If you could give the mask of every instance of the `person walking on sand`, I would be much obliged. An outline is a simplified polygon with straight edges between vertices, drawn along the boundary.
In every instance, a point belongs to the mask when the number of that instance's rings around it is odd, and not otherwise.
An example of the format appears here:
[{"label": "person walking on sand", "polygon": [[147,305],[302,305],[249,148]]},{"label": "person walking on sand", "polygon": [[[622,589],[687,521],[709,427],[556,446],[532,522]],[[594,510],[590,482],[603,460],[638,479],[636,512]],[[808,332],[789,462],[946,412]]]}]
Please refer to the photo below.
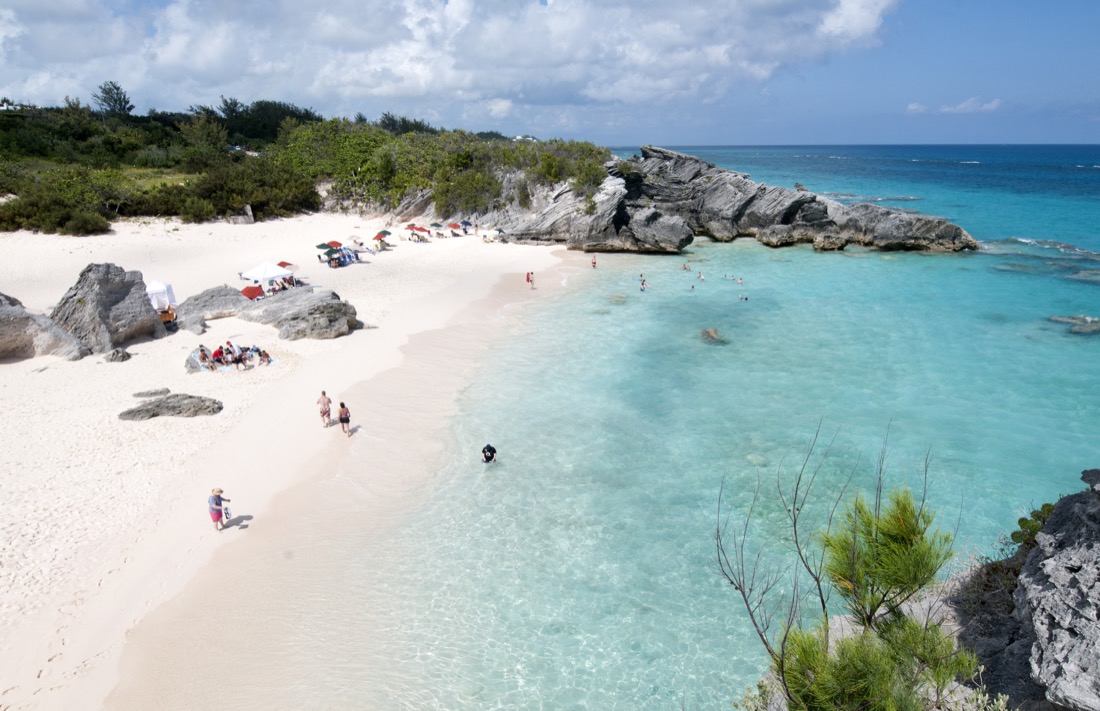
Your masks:
[{"label": "person walking on sand", "polygon": [[535,288],[533,272],[527,272],[526,277],[526,281],[532,291]]},{"label": "person walking on sand", "polygon": [[350,422],[350,412],[343,401],[341,402],[339,408],[338,415],[338,419],[341,425],[342,430],[347,436],[351,437]]},{"label": "person walking on sand", "polygon": [[320,398],[316,401],[320,409],[320,416],[324,427],[326,428],[331,426],[331,406],[332,402],[323,389]]},{"label": "person walking on sand", "polygon": [[597,269],[597,259],[596,255],[593,255],[591,261],[591,265],[593,269]]},{"label": "person walking on sand", "polygon": [[214,524],[215,530],[223,530],[225,527],[223,519],[224,507],[224,502],[228,502],[232,500],[222,496],[223,492],[223,488],[215,487],[208,499],[208,505],[210,517]]}]

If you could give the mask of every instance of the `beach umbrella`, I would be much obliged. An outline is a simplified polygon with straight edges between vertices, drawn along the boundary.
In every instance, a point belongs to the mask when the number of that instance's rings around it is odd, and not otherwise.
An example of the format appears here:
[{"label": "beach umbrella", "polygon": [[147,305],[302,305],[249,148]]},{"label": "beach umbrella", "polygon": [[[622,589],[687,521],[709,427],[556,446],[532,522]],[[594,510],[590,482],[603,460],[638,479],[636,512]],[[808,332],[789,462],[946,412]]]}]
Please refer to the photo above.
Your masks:
[{"label": "beach umbrella", "polygon": [[264,262],[249,270],[241,273],[242,278],[260,282],[271,281],[277,279],[284,278],[293,274],[290,270],[268,262]]},{"label": "beach umbrella", "polygon": [[331,246],[327,243],[323,243],[315,245],[315,248],[322,250],[328,249]]},{"label": "beach umbrella", "polygon": [[264,295],[264,291],[262,287],[253,285],[242,288],[241,292],[243,295],[252,300]]},{"label": "beach umbrella", "polygon": [[388,236],[392,234],[390,231],[386,230],[380,230],[378,234]]},{"label": "beach umbrella", "polygon": [[463,227],[467,227],[472,226],[472,225],[473,224],[466,220],[462,220],[459,224]]},{"label": "beach umbrella", "polygon": [[333,240],[326,243],[328,247],[330,247],[336,249],[340,248],[343,244],[337,241]]},{"label": "beach umbrella", "polygon": [[281,261],[277,263],[277,267],[278,266],[293,272],[297,270],[298,266],[292,263],[285,261]]},{"label": "beach umbrella", "polygon": [[384,240],[384,239],[386,235],[379,233],[373,239],[376,241]]},{"label": "beach umbrella", "polygon": [[415,230],[419,232],[426,233],[430,233],[430,229],[421,227],[416,227]]},{"label": "beach umbrella", "polygon": [[456,223],[448,223],[447,227],[455,230],[463,228],[460,224]]},{"label": "beach umbrella", "polygon": [[331,257],[340,253],[341,250],[337,248],[333,248],[329,247],[323,254],[327,257]]},{"label": "beach umbrella", "polygon": [[496,232],[500,234],[503,234],[504,232],[505,231],[501,228],[496,228]]},{"label": "beach umbrella", "polygon": [[442,228],[443,226],[442,224],[438,223],[432,223],[431,222],[430,227],[435,228]]}]

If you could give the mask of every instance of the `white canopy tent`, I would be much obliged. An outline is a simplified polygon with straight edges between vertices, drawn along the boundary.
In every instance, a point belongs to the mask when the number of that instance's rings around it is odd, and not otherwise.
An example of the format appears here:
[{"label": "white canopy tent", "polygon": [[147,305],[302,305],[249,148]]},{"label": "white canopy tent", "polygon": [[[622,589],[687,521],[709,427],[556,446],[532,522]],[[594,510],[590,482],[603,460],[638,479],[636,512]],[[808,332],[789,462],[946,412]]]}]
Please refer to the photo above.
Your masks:
[{"label": "white canopy tent", "polygon": [[240,276],[245,279],[260,282],[268,282],[277,279],[285,278],[292,275],[292,271],[269,262],[264,262],[247,271],[241,272]]},{"label": "white canopy tent", "polygon": [[176,308],[178,303],[171,285],[157,281],[150,281],[146,283],[146,291],[151,304],[156,311],[161,312],[166,311],[169,307]]}]

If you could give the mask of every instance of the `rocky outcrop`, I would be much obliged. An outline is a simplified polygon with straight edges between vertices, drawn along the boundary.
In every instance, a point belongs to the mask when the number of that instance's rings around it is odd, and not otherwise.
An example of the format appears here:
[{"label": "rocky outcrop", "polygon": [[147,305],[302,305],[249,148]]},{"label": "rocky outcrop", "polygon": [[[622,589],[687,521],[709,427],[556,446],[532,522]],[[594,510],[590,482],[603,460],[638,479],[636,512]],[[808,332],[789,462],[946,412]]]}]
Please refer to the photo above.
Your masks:
[{"label": "rocky outcrop", "polygon": [[208,320],[235,316],[253,303],[237,289],[224,285],[208,289],[187,299],[176,307],[177,322],[181,328],[186,329],[198,335],[205,333]]},{"label": "rocky outcrop", "polygon": [[1091,335],[1100,334],[1100,318],[1083,315],[1077,315],[1075,316],[1053,316],[1049,317],[1050,321],[1069,325],[1071,333],[1087,335]]},{"label": "rocky outcrop", "polygon": [[161,416],[189,417],[218,414],[223,408],[222,402],[210,398],[177,393],[150,400],[119,414],[119,420],[146,420]]},{"label": "rocky outcrop", "polygon": [[209,289],[184,301],[177,309],[177,320],[182,327],[200,335],[206,331],[206,320],[234,316],[250,321],[271,325],[279,329],[279,337],[290,340],[305,338],[328,339],[344,336],[360,325],[354,306],[342,300],[335,292],[325,289],[295,288],[253,302],[232,287],[222,286]]},{"label": "rocky outcrop", "polygon": [[647,145],[642,148],[641,156],[624,164],[629,191],[635,201],[640,198],[666,214],[682,216],[696,236],[703,235],[719,241],[727,241],[741,237],[752,237],[769,246],[784,246],[802,243],[812,244],[817,250],[837,250],[851,244],[886,250],[957,251],[978,248],[977,242],[961,228],[945,220],[898,212],[868,204],[846,206],[802,189],[791,189],[757,184],[744,174],[722,169],[695,157]]},{"label": "rocky outcrop", "polygon": [[257,302],[250,302],[250,306],[238,315],[245,320],[272,325],[279,329],[278,337],[295,341],[303,338],[330,339],[344,336],[359,326],[355,307],[344,301],[333,291],[325,289],[296,288],[281,292]]},{"label": "rocky outcrop", "polygon": [[[978,249],[978,243],[963,229],[943,219],[899,212],[868,204],[847,206],[809,191],[798,182],[794,190],[756,183],[746,174],[719,168],[696,157],[646,145],[632,160],[611,160],[605,165],[608,175],[592,198],[574,193],[568,182],[549,187],[533,186],[521,171],[498,171],[504,199],[498,208],[468,218],[502,228],[501,241],[537,244],[554,243],[585,251],[627,251],[651,253],[677,253],[699,236],[723,242],[747,236],[773,248],[806,243],[821,251],[841,250],[850,245],[886,250],[953,252]],[[431,190],[409,191],[391,213],[397,222],[435,213]],[[330,209],[365,208],[379,212],[383,207],[330,199],[325,204]],[[442,219],[457,219],[457,215],[434,215]]]},{"label": "rocky outcrop", "polygon": [[1079,711],[1100,711],[1100,490],[1100,470],[1088,470],[1081,476],[1090,486],[1090,490],[1060,499],[1046,522],[1023,566],[1014,596],[1016,617],[1033,641],[1030,654],[1031,676],[1046,688],[1046,696],[1051,702]]},{"label": "rocky outcrop", "polygon": [[677,253],[693,241],[692,231],[682,218],[665,214],[654,208],[629,202],[625,179],[611,175],[589,202],[583,197],[575,194],[568,185],[561,185],[551,192],[539,211],[529,218],[518,218],[505,222],[506,241],[534,244],[541,243],[565,243],[569,248],[590,251],[631,251],[649,253]]},{"label": "rocky outcrop", "polygon": [[139,338],[161,338],[167,333],[159,316],[150,303],[141,273],[137,271],[126,271],[114,264],[90,264],[81,273],[75,285],[69,289],[51,314],[51,319],[61,328],[74,336],[93,353],[105,353]]},{"label": "rocky outcrop", "polygon": [[18,299],[0,293],[0,360],[9,359],[23,359],[46,355],[52,355],[69,360],[78,360],[91,352],[76,337],[61,329],[49,318],[43,315],[28,312]]}]

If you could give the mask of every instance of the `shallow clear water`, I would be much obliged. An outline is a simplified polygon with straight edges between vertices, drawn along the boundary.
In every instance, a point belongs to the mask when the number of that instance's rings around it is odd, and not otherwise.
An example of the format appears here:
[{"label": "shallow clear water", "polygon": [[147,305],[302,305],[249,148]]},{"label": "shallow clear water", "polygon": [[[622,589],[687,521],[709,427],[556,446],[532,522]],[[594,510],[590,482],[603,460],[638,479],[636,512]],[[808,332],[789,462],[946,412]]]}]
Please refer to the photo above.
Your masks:
[{"label": "shallow clear water", "polygon": [[[751,532],[780,567],[790,562],[782,513],[773,496],[776,475],[789,481],[819,425],[828,450],[813,503],[830,502],[849,475],[865,490],[888,432],[887,482],[918,485],[929,453],[929,497],[945,528],[956,529],[961,563],[969,553],[988,553],[1026,510],[1080,488],[1079,471],[1100,464],[1096,439],[1100,429],[1100,337],[1077,336],[1047,318],[1056,314],[1100,314],[1100,285],[1074,277],[1098,268],[1094,253],[1004,238],[1049,239],[1061,229],[1053,222],[1037,233],[996,232],[1000,216],[978,223],[992,247],[978,254],[928,256],[857,251],[818,255],[807,249],[769,250],[749,241],[695,245],[683,257],[600,256],[600,268],[574,277],[563,295],[529,313],[519,333],[493,351],[463,394],[453,428],[454,460],[420,495],[421,503],[385,535],[357,538],[353,528],[325,542],[326,590],[325,622],[307,624],[293,644],[325,674],[326,699],[373,708],[657,709],[723,707],[761,674],[765,659],[733,591],[716,572],[713,538],[717,494],[724,480],[733,510],[745,510],[757,481],[764,481],[761,509]],[[881,195],[896,187],[921,198],[921,184],[836,187]],[[338,621],[352,631],[337,645],[316,631]],[[477,458],[486,440],[498,447],[501,462],[486,468]],[[708,344],[700,334],[714,328],[726,342]],[[1078,246],[1096,237],[1086,230],[1075,237]],[[638,290],[642,272],[652,288]]]}]

